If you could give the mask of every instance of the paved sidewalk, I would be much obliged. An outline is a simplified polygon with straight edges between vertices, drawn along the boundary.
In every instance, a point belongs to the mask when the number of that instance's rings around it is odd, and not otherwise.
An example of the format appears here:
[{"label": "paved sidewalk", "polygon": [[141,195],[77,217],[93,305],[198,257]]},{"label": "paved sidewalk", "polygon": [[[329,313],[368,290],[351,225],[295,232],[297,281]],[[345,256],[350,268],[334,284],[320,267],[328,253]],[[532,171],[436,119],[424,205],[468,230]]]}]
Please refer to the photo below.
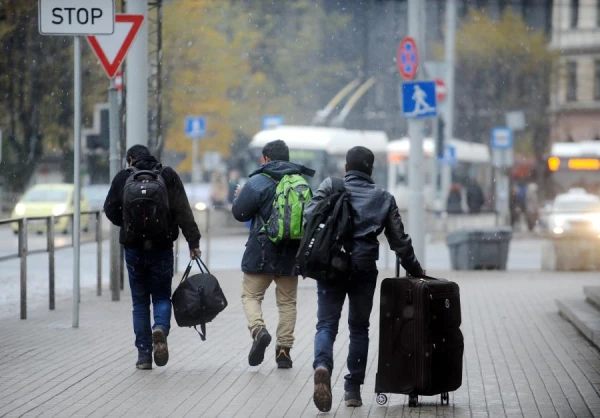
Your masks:
[{"label": "paved sidewalk", "polygon": [[[171,360],[167,366],[149,371],[136,371],[130,302],[126,293],[121,302],[111,302],[108,295],[98,298],[86,290],[81,306],[81,328],[72,330],[70,303],[60,303],[54,313],[42,308],[32,309],[26,322],[7,317],[0,322],[0,416],[52,416],[237,417],[314,417],[318,412],[312,402],[312,346],[315,324],[316,298],[314,281],[301,282],[296,345],[293,350],[294,369],[276,370],[274,359],[274,343],[268,350],[265,362],[255,369],[246,365],[250,341],[239,297],[241,278],[238,272],[219,272],[218,276],[231,304],[208,328],[208,340],[203,343],[193,330],[173,327],[170,339]],[[377,406],[373,392],[377,358],[378,310],[373,311],[367,382],[363,389],[364,406],[356,409],[346,408],[342,402],[348,335],[347,324],[343,321],[335,348],[336,362],[333,378],[334,407],[331,413],[320,416],[361,417],[440,416],[539,417],[600,416],[600,354],[568,323],[559,317],[554,300],[558,297],[580,297],[583,285],[597,283],[597,274],[476,272],[453,273],[444,274],[461,285],[465,342],[465,362],[463,387],[451,395],[451,406],[439,406],[439,398],[421,397],[422,407],[409,409],[405,395],[391,395],[389,405]],[[272,289],[264,305],[267,323],[273,333],[276,327],[276,310]]]}]

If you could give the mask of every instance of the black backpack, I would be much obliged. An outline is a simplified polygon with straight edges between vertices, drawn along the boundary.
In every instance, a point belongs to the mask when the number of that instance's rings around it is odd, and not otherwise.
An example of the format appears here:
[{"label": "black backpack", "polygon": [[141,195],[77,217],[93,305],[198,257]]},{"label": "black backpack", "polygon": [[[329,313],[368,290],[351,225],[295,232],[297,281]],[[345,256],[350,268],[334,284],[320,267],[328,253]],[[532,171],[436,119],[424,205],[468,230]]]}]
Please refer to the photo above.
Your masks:
[{"label": "black backpack", "polygon": [[343,178],[332,178],[333,188],[333,193],[318,203],[307,221],[304,234],[296,257],[298,270],[302,276],[325,281],[333,281],[349,277],[350,264],[353,241],[353,223],[351,207],[349,200],[349,193],[345,190]]},{"label": "black backpack", "polygon": [[170,239],[170,214],[168,192],[166,184],[162,174],[163,168],[152,170],[141,170],[131,167],[127,170],[130,174],[125,183],[123,197],[123,226],[127,239],[133,241],[144,241],[159,242],[166,239]]},{"label": "black backpack", "polygon": [[[172,300],[174,315],[178,326],[183,327],[194,327],[204,342],[206,339],[206,323],[210,322],[222,311],[226,308],[228,303],[224,294],[216,277],[211,274],[205,264],[200,260],[195,260],[201,272],[192,276],[188,277],[192,267],[193,260],[191,260],[186,269],[180,283],[172,296]],[[201,326],[201,333],[196,329],[197,324]]]}]

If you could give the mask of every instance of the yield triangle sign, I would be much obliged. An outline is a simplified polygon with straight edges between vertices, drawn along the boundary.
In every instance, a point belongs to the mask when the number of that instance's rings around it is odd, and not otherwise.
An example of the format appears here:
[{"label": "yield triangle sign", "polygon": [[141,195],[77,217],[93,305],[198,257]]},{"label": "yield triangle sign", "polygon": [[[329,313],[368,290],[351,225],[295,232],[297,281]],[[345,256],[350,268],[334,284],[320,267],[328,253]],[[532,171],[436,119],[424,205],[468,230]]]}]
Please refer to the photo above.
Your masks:
[{"label": "yield triangle sign", "polygon": [[120,14],[115,14],[115,24],[114,33],[110,35],[99,35],[87,37],[89,43],[103,67],[109,78],[114,78],[138,32],[144,20],[144,15]]}]

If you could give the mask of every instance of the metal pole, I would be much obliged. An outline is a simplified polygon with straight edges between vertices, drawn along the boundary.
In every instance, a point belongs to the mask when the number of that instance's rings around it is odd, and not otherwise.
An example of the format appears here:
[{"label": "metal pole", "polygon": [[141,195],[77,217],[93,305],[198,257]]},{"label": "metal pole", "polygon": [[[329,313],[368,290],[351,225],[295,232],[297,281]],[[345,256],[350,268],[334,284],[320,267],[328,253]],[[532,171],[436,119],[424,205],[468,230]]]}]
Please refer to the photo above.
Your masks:
[{"label": "metal pole", "polygon": [[27,254],[28,250],[27,221],[24,217],[19,223],[19,237],[20,269],[20,318],[23,320],[27,319]]},{"label": "metal pole", "polygon": [[[424,171],[423,140],[424,121],[416,119],[410,119],[408,123],[409,136],[411,140],[409,159],[409,186],[410,192],[408,224],[409,222],[409,232],[411,236],[415,253],[422,265],[425,263],[425,257],[424,214],[425,210],[424,193]],[[425,48],[423,33],[425,13],[423,9],[425,2],[418,0],[409,0],[408,7],[408,20],[409,36],[413,37],[418,47],[424,52]],[[423,52],[419,60],[423,61],[424,56]],[[418,73],[416,78],[419,79]]]},{"label": "metal pole", "polygon": [[119,263],[119,272],[120,290],[124,290],[124,268],[125,264],[124,257],[124,248],[121,244],[120,248]]},{"label": "metal pole", "polygon": [[[119,138],[120,130],[120,107],[117,87],[115,79],[111,79],[109,90],[109,100],[110,104],[109,113],[109,149],[110,176],[113,180],[121,168],[120,147],[120,142]],[[113,301],[120,301],[119,285],[120,262],[120,253],[121,247],[119,243],[119,227],[111,224],[110,231],[110,282],[111,296]]]},{"label": "metal pole", "polygon": [[96,233],[97,255],[97,296],[102,296],[102,215],[101,217],[102,212],[98,211],[95,215],[96,219]]},{"label": "metal pole", "polygon": [[192,140],[192,183],[195,188],[200,182],[200,170],[198,164],[199,138],[195,137]]},{"label": "metal pole", "polygon": [[127,14],[140,14],[144,16],[144,21],[131,47],[127,57],[127,69],[126,73],[127,85],[127,96],[126,111],[127,119],[126,134],[127,148],[137,144],[148,145],[148,38],[148,0],[127,0]]},{"label": "metal pole", "polygon": [[79,322],[80,284],[80,235],[81,231],[80,224],[80,204],[81,200],[80,196],[81,182],[80,170],[81,152],[81,98],[82,92],[81,75],[82,71],[81,54],[81,40],[79,36],[75,36],[74,39],[74,203],[73,236],[74,261],[73,270],[73,328],[79,328]]},{"label": "metal pole", "polygon": [[55,219],[52,215],[51,217],[47,218],[47,246],[49,258],[49,309],[54,311],[55,307]]},{"label": "metal pole", "polygon": [[207,222],[206,231],[206,254],[205,258],[206,264],[210,269],[210,246],[211,236],[210,219],[210,215],[211,209],[207,207],[206,214],[206,224]]},{"label": "metal pole", "polygon": [[[457,18],[456,4],[456,0],[447,0],[446,5],[446,27],[445,50],[445,57],[447,65],[447,71],[446,82],[448,86],[446,111],[445,120],[445,143],[448,144],[453,140],[454,120],[455,96],[455,42]],[[443,203],[443,207],[445,207],[452,179],[452,170],[450,166],[446,164],[442,167],[441,173],[442,177],[441,186],[442,191],[440,195]]]}]

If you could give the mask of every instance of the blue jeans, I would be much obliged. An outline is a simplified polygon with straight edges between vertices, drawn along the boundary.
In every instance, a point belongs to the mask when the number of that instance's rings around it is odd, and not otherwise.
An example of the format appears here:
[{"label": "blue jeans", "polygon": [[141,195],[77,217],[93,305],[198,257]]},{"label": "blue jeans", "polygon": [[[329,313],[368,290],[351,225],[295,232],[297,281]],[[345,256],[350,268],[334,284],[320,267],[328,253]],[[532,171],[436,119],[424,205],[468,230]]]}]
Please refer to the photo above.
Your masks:
[{"label": "blue jeans", "polygon": [[350,335],[349,353],[347,359],[347,365],[349,372],[345,377],[345,391],[360,391],[360,387],[364,382],[368,355],[370,318],[378,271],[374,268],[370,270],[353,270],[350,280],[332,283],[317,281],[318,307],[318,319],[314,347],[315,358],[313,368],[325,366],[331,374],[333,367],[333,347],[338,331],[338,326],[346,295],[349,299],[349,315],[348,320]]},{"label": "blue jeans", "polygon": [[[167,336],[170,329],[171,311],[171,287],[174,267],[173,250],[151,250],[125,249],[125,254],[133,305],[133,326],[136,337],[135,344],[140,353],[152,353],[152,329],[161,328]],[[154,325],[151,328],[150,307],[151,300],[153,305]]]}]

